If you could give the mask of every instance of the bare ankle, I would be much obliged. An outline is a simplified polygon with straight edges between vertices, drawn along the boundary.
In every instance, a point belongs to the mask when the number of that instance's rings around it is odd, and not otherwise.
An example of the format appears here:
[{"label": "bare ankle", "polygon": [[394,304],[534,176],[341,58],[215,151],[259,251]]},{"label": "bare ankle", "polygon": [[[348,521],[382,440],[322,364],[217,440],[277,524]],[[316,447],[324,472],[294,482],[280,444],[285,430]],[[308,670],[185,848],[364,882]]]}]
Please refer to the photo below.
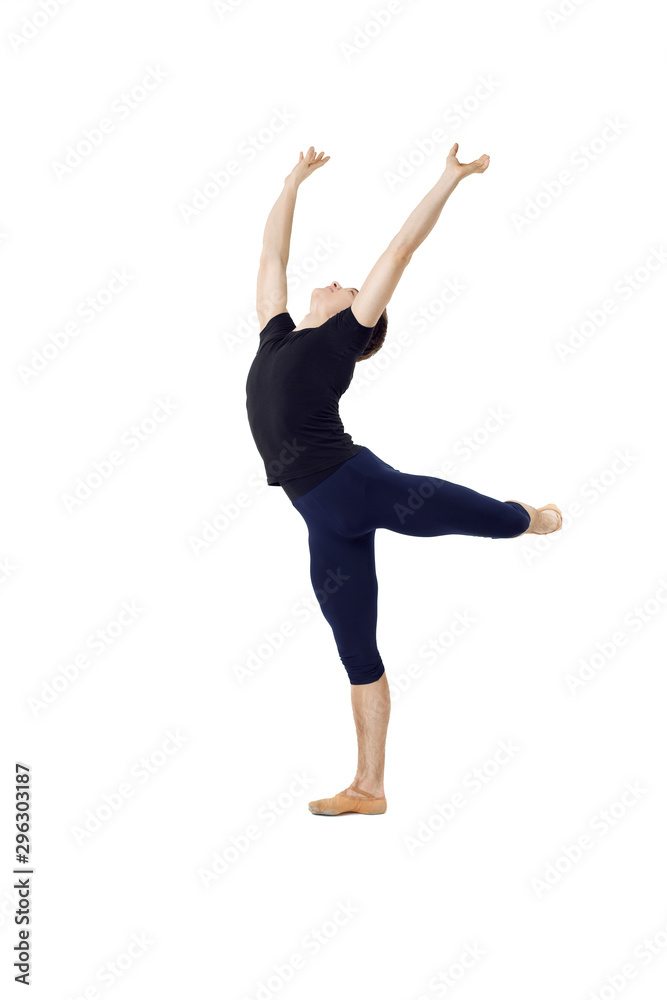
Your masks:
[{"label": "bare ankle", "polygon": [[367,792],[374,796],[384,796],[384,790],[383,777],[370,776],[356,776],[350,786]]}]

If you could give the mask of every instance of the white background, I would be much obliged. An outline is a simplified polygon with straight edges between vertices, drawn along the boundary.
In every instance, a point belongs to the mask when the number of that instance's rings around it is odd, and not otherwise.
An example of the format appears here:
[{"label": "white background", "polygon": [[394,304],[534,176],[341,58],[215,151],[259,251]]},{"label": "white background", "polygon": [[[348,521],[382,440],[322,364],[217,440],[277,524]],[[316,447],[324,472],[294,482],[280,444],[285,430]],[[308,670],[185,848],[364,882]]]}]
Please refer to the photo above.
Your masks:
[{"label": "white background", "polygon": [[[664,402],[660,297],[665,281],[663,46],[654,4],[609,2],[548,3],[270,3],[80,2],[6,2],[2,5],[2,193],[0,257],[3,331],[2,557],[3,747],[0,894],[2,979],[13,978],[13,762],[31,765],[33,794],[32,995],[40,998],[186,996],[237,998],[384,997],[657,998],[666,985],[664,640],[667,569],[663,510]],[[376,535],[380,599],[378,642],[395,692],[387,752],[387,814],[328,821],[309,814],[307,800],[333,794],[353,780],[356,749],[347,678],[309,585],[306,526],[282,492],[267,486],[245,414],[245,378],[256,348],[255,284],[264,222],[300,152],[312,144],[332,157],[299,191],[291,248],[289,310],[298,324],[308,310],[311,289],[335,281],[356,287],[439,174],[454,140],[464,161],[489,152],[490,169],[459,186],[393,295],[385,350],[357,372],[340,410],[353,439],[402,471],[434,474],[451,460],[450,479],[497,498],[562,506],[566,526],[549,540]],[[463,636],[447,639],[457,612],[475,619]],[[490,764],[501,740],[517,748],[503,765]],[[459,791],[466,800],[445,822],[438,812]],[[96,466],[116,450],[123,460],[95,480]],[[429,663],[422,647],[442,634],[442,654]],[[225,183],[210,180],[234,159],[240,170]],[[204,881],[217,856],[228,858],[227,870]],[[566,682],[594,658],[575,694]],[[99,309],[90,323],[80,309],[90,295]],[[448,281],[466,289],[443,308]],[[260,665],[244,679],[237,671],[255,654]],[[98,628],[107,639],[100,654],[89,645]],[[486,769],[479,791],[469,785],[475,767]],[[66,501],[89,478],[88,497]],[[503,424],[484,424],[500,408]]]}]

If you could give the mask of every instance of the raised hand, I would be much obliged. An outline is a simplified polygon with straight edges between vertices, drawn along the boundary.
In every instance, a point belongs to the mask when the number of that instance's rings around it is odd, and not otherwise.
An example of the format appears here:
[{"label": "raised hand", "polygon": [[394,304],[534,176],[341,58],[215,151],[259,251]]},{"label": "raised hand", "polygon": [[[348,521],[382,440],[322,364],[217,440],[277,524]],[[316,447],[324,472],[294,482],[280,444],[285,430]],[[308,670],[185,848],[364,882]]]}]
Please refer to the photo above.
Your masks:
[{"label": "raised hand", "polygon": [[323,152],[316,154],[313,146],[310,146],[304,157],[303,151],[300,153],[298,162],[291,172],[285,179],[285,181],[292,180],[298,185],[307,177],[329,160],[330,156],[323,157]]},{"label": "raised hand", "polygon": [[452,147],[447,157],[445,172],[454,175],[459,179],[473,173],[483,173],[489,165],[490,161],[490,157],[485,153],[476,160],[469,163],[460,163],[456,155],[460,146],[456,142]]}]

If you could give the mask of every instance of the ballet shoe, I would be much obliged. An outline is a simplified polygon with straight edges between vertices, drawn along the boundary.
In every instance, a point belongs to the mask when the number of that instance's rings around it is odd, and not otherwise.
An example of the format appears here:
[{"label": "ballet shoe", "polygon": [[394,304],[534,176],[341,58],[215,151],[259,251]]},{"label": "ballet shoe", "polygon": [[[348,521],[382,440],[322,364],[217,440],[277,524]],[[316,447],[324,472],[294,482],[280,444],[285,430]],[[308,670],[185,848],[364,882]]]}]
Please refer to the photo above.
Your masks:
[{"label": "ballet shoe", "polygon": [[353,785],[351,789],[361,794],[364,798],[349,796],[343,791],[330,798],[311,801],[308,805],[309,810],[316,815],[339,815],[343,813],[359,813],[369,815],[382,814],[386,812],[387,804],[385,796],[375,797]]},{"label": "ballet shoe", "polygon": [[550,534],[562,529],[563,522],[562,511],[554,504],[548,504],[537,509],[538,513],[543,511],[550,510],[555,512],[560,517],[560,523],[549,532],[538,532],[533,530],[529,530],[524,533],[540,535]]}]

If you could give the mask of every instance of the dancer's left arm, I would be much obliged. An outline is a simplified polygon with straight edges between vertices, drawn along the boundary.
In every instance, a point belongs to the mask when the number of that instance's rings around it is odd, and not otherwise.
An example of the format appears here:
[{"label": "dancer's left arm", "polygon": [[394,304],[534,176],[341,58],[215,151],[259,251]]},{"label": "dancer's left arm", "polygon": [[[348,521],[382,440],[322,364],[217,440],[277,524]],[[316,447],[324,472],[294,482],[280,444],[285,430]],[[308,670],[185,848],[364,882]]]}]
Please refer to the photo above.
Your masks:
[{"label": "dancer's left arm", "polygon": [[316,154],[312,145],[305,155],[301,152],[298,163],[285,179],[284,188],[270,212],[265,227],[257,283],[256,308],[261,330],[273,316],[287,310],[287,285],[286,272],[297,192],[304,179],[330,159],[322,153]]}]

